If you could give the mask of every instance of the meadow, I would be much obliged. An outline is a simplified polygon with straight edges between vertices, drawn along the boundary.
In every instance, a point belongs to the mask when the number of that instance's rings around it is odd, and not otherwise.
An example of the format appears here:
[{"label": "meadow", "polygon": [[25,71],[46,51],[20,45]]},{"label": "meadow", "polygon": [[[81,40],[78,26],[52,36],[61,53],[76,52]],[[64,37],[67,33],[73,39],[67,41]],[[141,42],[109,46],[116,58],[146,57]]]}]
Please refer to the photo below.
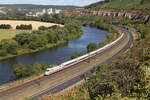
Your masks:
[{"label": "meadow", "polygon": [[16,34],[25,33],[31,33],[33,31],[31,30],[22,30],[8,29],[9,30],[5,29],[0,29],[0,40],[4,39],[8,39],[13,38]]}]

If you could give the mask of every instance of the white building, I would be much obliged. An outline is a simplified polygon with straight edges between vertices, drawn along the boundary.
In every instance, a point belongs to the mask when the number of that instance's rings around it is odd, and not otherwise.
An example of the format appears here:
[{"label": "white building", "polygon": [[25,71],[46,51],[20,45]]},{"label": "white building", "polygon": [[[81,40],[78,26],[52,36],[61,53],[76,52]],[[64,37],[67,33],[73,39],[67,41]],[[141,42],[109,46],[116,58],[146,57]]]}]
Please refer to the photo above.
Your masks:
[{"label": "white building", "polygon": [[37,10],[38,11],[30,11],[30,12],[25,15],[27,16],[41,16],[45,14],[50,14],[48,15],[53,14],[58,14],[63,10],[59,9],[54,9],[51,8],[47,9],[42,9],[41,11]]},{"label": "white building", "polygon": [[46,9],[43,9],[42,12],[44,15],[46,13]]},{"label": "white building", "polygon": [[51,8],[47,9],[47,14],[53,14],[53,10],[54,9]]},{"label": "white building", "polygon": [[60,9],[55,9],[55,13],[58,14],[63,10]]}]

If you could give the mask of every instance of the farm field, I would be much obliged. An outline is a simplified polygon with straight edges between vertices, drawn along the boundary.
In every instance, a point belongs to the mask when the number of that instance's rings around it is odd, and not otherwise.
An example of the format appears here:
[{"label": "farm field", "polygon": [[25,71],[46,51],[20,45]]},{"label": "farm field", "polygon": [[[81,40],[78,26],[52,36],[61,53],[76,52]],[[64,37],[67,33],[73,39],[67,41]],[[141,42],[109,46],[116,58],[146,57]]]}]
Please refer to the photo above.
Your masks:
[{"label": "farm field", "polygon": [[63,26],[58,24],[53,23],[49,23],[36,21],[25,21],[11,20],[0,20],[0,24],[10,24],[12,27],[12,29],[16,29],[17,24],[18,25],[25,24],[27,25],[32,24],[33,30],[36,30],[41,26],[49,27],[55,25]]},{"label": "farm field", "polygon": [[5,39],[11,38],[15,36],[17,34],[24,33],[25,32],[29,32],[29,33],[33,31],[31,30],[19,30],[11,29],[7,30],[3,29],[0,29],[0,40]]}]

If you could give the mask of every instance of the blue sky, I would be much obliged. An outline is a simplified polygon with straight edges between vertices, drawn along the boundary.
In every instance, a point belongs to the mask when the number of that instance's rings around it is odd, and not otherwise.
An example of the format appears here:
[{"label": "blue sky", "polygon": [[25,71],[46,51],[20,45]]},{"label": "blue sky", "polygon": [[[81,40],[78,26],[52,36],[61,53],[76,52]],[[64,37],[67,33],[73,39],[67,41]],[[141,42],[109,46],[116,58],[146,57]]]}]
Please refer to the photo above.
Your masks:
[{"label": "blue sky", "polygon": [[0,0],[0,4],[35,4],[50,5],[75,5],[82,6],[86,5],[100,1],[102,0]]}]

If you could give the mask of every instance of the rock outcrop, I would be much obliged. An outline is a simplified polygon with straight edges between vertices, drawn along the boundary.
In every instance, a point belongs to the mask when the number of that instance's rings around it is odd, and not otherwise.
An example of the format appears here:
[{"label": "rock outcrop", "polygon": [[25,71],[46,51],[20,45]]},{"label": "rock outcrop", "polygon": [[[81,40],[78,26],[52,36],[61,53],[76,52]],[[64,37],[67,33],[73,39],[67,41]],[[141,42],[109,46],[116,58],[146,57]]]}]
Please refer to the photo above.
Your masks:
[{"label": "rock outcrop", "polygon": [[70,16],[79,16],[83,15],[88,16],[103,16],[118,17],[122,17],[127,18],[132,20],[133,19],[138,19],[142,20],[146,23],[150,23],[150,12],[146,11],[147,10],[143,11],[137,10],[132,11],[130,10],[131,11],[123,10],[119,10],[107,9],[109,10],[105,9],[101,9],[99,10],[87,9],[81,8],[79,9],[80,8],[72,10],[64,11],[64,13],[65,15]]}]

